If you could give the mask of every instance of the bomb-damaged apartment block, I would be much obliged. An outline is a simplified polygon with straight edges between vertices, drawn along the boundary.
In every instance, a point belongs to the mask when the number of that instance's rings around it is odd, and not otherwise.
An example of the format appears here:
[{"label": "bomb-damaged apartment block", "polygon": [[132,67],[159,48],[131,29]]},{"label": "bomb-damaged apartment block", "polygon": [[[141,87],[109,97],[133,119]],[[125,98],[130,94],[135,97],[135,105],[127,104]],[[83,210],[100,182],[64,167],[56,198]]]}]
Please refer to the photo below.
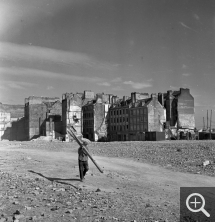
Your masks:
[{"label": "bomb-damaged apartment block", "polygon": [[108,136],[110,141],[145,141],[145,132],[164,132],[163,124],[166,120],[166,110],[159,102],[156,94],[152,94],[149,98],[149,93],[144,93],[132,92],[130,98],[124,96],[123,99],[118,99],[113,97],[113,103],[109,110],[109,119]]},{"label": "bomb-damaged apartment block", "polygon": [[189,89],[180,88],[180,91],[167,91],[167,93],[152,94],[135,92],[131,93],[131,97],[125,96],[121,99],[116,96],[109,94],[100,93],[96,94],[91,91],[84,91],[84,93],[66,93],[62,95],[62,104],[58,97],[39,97],[31,96],[25,100],[25,106],[17,105],[6,105],[0,104],[0,117],[1,139],[16,140],[30,140],[42,136],[48,136],[52,139],[57,138],[69,138],[66,131],[66,127],[72,125],[77,135],[79,135],[94,141],[133,141],[137,140],[142,141],[147,140],[147,133],[151,132],[168,134],[167,131],[170,131],[176,134],[177,131],[192,130],[195,128],[194,110],[194,99]]},{"label": "bomb-damaged apartment block", "polygon": [[111,95],[104,94],[104,93],[100,94],[96,94],[93,92],[88,90],[83,93],[69,93],[63,94],[62,99],[62,112],[63,132],[67,141],[68,136],[66,131],[66,127],[72,125],[75,132],[77,136],[81,136],[85,137],[93,141],[97,141],[106,138],[107,131],[106,122],[105,118],[107,114],[109,106],[108,106],[110,99],[109,99]]},{"label": "bomb-damaged apartment block", "polygon": [[101,93],[102,94],[96,94],[95,99],[92,100],[82,107],[83,115],[83,137],[84,137],[93,141],[107,141],[108,139],[107,133],[108,131],[107,126],[108,128],[108,118],[109,108],[111,104],[113,95]]},{"label": "bomb-damaged apartment block", "polygon": [[84,93],[67,93],[63,94],[62,99],[62,111],[63,135],[67,138],[65,138],[67,141],[68,137],[66,127],[72,125],[74,128],[75,132],[77,136],[81,136],[83,131],[83,120],[82,107],[88,102],[94,99],[95,95],[94,96],[94,92],[90,91],[84,91]]},{"label": "bomb-damaged apartment block", "polygon": [[51,97],[41,97],[29,96],[31,97],[25,99],[25,130],[27,138],[27,140],[30,140],[36,138],[40,136],[49,136],[52,138],[56,138],[58,133],[60,136],[62,133],[62,123],[61,119],[62,115],[62,105],[59,98],[57,97],[49,98]]},{"label": "bomb-damaged apartment block", "polygon": [[173,133],[177,134],[177,131],[193,131],[195,127],[195,115],[194,102],[194,98],[190,93],[190,89],[184,88],[180,88],[180,90],[178,91],[174,91],[168,90],[167,93],[159,93],[158,95],[158,99],[162,105],[166,108],[166,128],[167,128],[171,129]]},{"label": "bomb-damaged apartment block", "polygon": [[26,140],[26,137],[24,129],[25,124],[24,119],[24,105],[14,105],[4,104],[0,103],[0,139],[15,140]]}]

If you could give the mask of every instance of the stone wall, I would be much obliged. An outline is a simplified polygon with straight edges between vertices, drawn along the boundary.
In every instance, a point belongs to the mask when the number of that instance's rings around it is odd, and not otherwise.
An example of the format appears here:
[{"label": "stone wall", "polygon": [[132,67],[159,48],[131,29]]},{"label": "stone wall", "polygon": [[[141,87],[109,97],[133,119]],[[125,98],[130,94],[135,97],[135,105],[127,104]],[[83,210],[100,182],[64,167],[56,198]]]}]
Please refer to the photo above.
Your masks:
[{"label": "stone wall", "polygon": [[148,131],[153,131],[162,132],[163,130],[163,123],[166,122],[166,109],[162,106],[158,100],[157,96],[153,94],[152,95],[152,100],[147,104],[148,112]]},{"label": "stone wall", "polygon": [[181,89],[178,98],[177,108],[178,112],[178,121],[179,127],[186,128],[194,129],[195,127],[194,107],[194,99],[192,95],[190,94],[190,90],[188,89]]},{"label": "stone wall", "polygon": [[67,125],[73,125],[78,135],[82,133],[82,105],[83,101],[79,94],[67,93],[63,95],[62,102],[62,118],[63,134],[66,135],[66,129]]},{"label": "stone wall", "polygon": [[48,128],[47,130],[47,126],[46,122],[49,121],[49,118],[52,118],[52,121],[61,121],[62,111],[62,107],[61,102],[60,102],[58,97],[51,98],[47,97],[30,97],[25,100],[26,104],[25,105],[25,116],[26,118],[25,131],[29,140],[39,137],[40,135],[47,136],[51,133],[52,129]]},{"label": "stone wall", "polygon": [[177,126],[180,128],[194,129],[195,127],[195,116],[194,101],[194,97],[190,94],[190,90],[188,89],[180,88],[180,90],[178,91],[172,91],[170,90],[166,92],[168,93],[159,93],[159,101],[164,104],[164,105],[166,109],[166,116],[167,124],[166,124],[169,128],[169,126],[173,128]]},{"label": "stone wall", "polygon": [[107,111],[108,104],[100,103],[96,103],[94,106],[94,139],[95,141],[102,140],[106,140],[107,138],[107,125],[106,121]]},{"label": "stone wall", "polygon": [[10,139],[8,140],[25,141],[26,139],[25,129],[24,127],[25,123],[25,119],[24,117],[16,121],[12,122],[10,137]]},{"label": "stone wall", "polygon": [[25,128],[25,122],[23,117],[24,115],[24,105],[14,105],[4,104],[0,103],[0,137],[1,139],[14,140],[19,140],[20,138],[23,140],[24,140],[25,134],[24,130]]}]

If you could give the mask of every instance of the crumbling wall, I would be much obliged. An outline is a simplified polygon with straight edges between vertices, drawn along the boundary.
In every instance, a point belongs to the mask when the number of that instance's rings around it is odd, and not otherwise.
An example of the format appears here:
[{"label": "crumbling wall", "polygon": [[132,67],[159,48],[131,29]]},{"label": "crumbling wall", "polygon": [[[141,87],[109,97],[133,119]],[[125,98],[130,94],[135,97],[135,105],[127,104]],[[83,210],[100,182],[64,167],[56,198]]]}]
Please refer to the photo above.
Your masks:
[{"label": "crumbling wall", "polygon": [[94,105],[94,130],[95,136],[94,140],[97,141],[107,137],[107,127],[105,119],[106,115],[105,114],[105,104],[101,102],[101,103],[99,102]]},{"label": "crumbling wall", "polygon": [[[44,124],[46,135],[47,136],[52,136],[52,138],[55,138],[56,131],[54,130],[58,129],[57,130],[58,135],[60,132],[62,135],[62,103],[59,101],[58,101],[54,103],[44,103],[47,107],[46,124]],[[59,123],[57,129],[55,126],[56,123]],[[61,125],[61,129],[60,127]]]},{"label": "crumbling wall", "polygon": [[166,109],[161,105],[156,96],[152,96],[152,99],[147,106],[148,108],[148,131],[153,131],[162,132],[163,130],[163,124],[166,120]]},{"label": "crumbling wall", "polygon": [[44,126],[46,118],[46,114],[47,108],[45,105],[46,104],[31,104],[29,108],[29,138],[30,140],[34,138],[41,136],[39,135],[44,135],[45,137],[45,126]]},{"label": "crumbling wall", "polygon": [[46,97],[35,97],[31,96],[25,100],[25,115],[26,121],[25,126],[25,130],[27,133],[28,139],[30,140],[39,136],[42,135],[46,136],[47,132],[46,121],[48,120],[49,116],[55,117],[57,115],[61,116],[62,115],[62,111],[61,104],[58,97],[52,97],[54,98]]},{"label": "crumbling wall", "polygon": [[166,112],[166,121],[168,121],[170,125],[170,126],[174,126],[175,125],[174,112],[174,108],[173,110],[174,104],[174,96],[171,94],[173,93],[172,90],[171,90],[167,91],[167,92],[165,104]]},{"label": "crumbling wall", "polygon": [[59,101],[57,101],[57,102],[49,104],[45,103],[44,103],[47,107],[47,118],[50,118],[48,117],[53,118],[51,119],[55,122],[63,120],[62,119],[62,103]]},{"label": "crumbling wall", "polygon": [[179,127],[194,129],[195,127],[195,119],[194,114],[195,116],[194,107],[194,99],[192,95],[190,93],[189,89],[181,89],[180,94],[178,97],[177,109],[178,111],[178,121]]},{"label": "crumbling wall", "polygon": [[[19,128],[21,129],[17,129],[17,126],[19,125],[13,125],[16,124],[20,124],[19,118],[23,118],[24,114],[24,105],[14,105],[4,104],[0,103],[0,135],[1,139],[13,140],[17,140],[17,138],[23,138],[25,133],[23,132],[25,128],[25,126],[21,124],[23,126]],[[24,125],[24,121],[23,119],[23,123]],[[18,133],[19,135],[16,134]]]},{"label": "crumbling wall", "polygon": [[55,138],[56,138],[60,136],[62,137],[63,133],[62,131],[63,127],[62,125],[62,121],[58,122],[54,122],[54,124]]},{"label": "crumbling wall", "polygon": [[66,129],[67,125],[73,125],[78,135],[82,134],[82,107],[83,101],[81,95],[82,94],[78,94],[68,93],[63,95],[62,106],[62,121],[63,129],[62,131],[65,136],[66,134]]},{"label": "crumbling wall", "polygon": [[65,136],[66,132],[67,120],[67,108],[68,110],[67,105],[67,101],[63,96],[62,103],[62,132]]},{"label": "crumbling wall", "polygon": [[9,129],[11,126],[11,117],[10,113],[8,113],[4,111],[2,111],[4,112],[0,111],[0,139],[8,139],[9,141],[10,136]]},{"label": "crumbling wall", "polygon": [[25,141],[26,139],[25,129],[24,127],[25,123],[25,119],[24,117],[16,121],[12,122],[12,123],[10,131],[10,139],[8,140]]}]

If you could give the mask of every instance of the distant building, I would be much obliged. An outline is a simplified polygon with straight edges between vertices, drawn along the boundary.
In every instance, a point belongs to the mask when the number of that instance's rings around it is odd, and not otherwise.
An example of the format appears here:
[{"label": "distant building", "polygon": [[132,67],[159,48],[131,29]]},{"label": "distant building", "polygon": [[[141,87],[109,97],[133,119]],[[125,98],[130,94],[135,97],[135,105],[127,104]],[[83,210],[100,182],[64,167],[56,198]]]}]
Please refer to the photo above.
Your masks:
[{"label": "distant building", "polygon": [[84,137],[89,139],[92,141],[106,141],[107,139],[107,126],[108,111],[110,106],[112,95],[101,93],[103,94],[96,94],[96,95],[95,99],[90,101],[82,107],[83,115],[83,135]]},{"label": "distant building", "polygon": [[[29,140],[39,137],[40,136],[49,136],[53,138],[55,138],[55,133],[59,133],[60,134],[62,133],[59,124],[61,124],[62,112],[62,105],[58,97],[41,97],[30,96],[30,97],[25,99],[25,133],[28,141]],[[61,131],[59,132],[56,131]]]},{"label": "distant building", "polygon": [[167,93],[151,94],[151,96],[147,93],[132,92],[130,97],[125,96],[121,99],[114,95],[101,93],[96,94],[92,91],[86,90],[82,93],[66,93],[62,95],[62,104],[58,97],[39,97],[31,96],[25,99],[25,105],[8,105],[0,103],[0,135],[1,139],[16,140],[30,140],[42,136],[50,136],[50,138],[56,138],[63,137],[68,138],[67,131],[67,126],[73,126],[77,135],[83,136],[93,141],[100,141],[104,140],[117,141],[138,141],[145,140],[145,132],[154,132],[158,138],[165,128],[166,135],[175,130],[192,130],[195,128],[194,107],[194,99],[189,89],[180,88],[180,91],[167,91]]},{"label": "distant building", "polygon": [[82,111],[82,106],[84,106],[87,102],[92,100],[95,98],[94,93],[95,92],[89,91],[84,91],[84,93],[67,93],[63,94],[62,99],[62,118],[63,130],[63,134],[64,136],[67,135],[66,127],[69,125],[71,125],[75,128],[77,135],[82,135],[83,128]]},{"label": "distant building", "polygon": [[149,131],[153,131],[162,132],[163,130],[163,124],[166,120],[166,110],[159,102],[156,94],[152,94],[150,98],[148,93],[142,93],[132,92],[130,98],[124,96],[122,100],[113,101],[113,103],[109,110],[109,129],[108,127],[109,137],[110,141],[124,141],[145,140],[145,132]]},{"label": "distant building", "polygon": [[9,139],[10,137],[10,132],[8,131],[6,131],[6,129],[11,127],[11,114],[3,111],[2,109],[0,112],[0,136],[2,140],[4,136],[5,139]]},{"label": "distant building", "polygon": [[166,108],[166,114],[167,114],[166,118],[167,122],[167,126],[173,127],[177,127],[179,129],[194,129],[195,127],[195,115],[194,102],[194,98],[190,93],[190,89],[179,88],[181,89],[178,91],[172,91],[170,90],[166,92],[168,93],[159,93],[158,95],[158,99],[162,105]]},{"label": "distant building", "polygon": [[[24,114],[24,105],[14,105],[4,104],[0,103],[0,139],[15,140],[23,140],[25,139],[24,130],[24,124],[23,120],[21,122],[20,119],[23,119]],[[15,128],[11,127],[16,124],[17,127]]]}]

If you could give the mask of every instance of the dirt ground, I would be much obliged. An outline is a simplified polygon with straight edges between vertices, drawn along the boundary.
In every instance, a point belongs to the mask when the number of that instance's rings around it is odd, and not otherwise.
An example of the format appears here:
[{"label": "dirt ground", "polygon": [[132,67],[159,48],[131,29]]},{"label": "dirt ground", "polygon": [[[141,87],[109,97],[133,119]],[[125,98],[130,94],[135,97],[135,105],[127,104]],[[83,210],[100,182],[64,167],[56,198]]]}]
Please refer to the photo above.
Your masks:
[{"label": "dirt ground", "polygon": [[[170,168],[138,161],[132,158],[120,157],[112,157],[100,154],[98,155],[93,155],[99,166],[104,169],[104,174],[100,173],[89,159],[90,167],[84,182],[80,182],[79,178],[77,156],[77,144],[72,144],[56,142],[11,142],[5,141],[0,143],[0,222],[7,221],[43,221],[47,222],[62,221],[118,221],[155,222],[159,221],[172,222],[179,221],[179,201],[180,187],[212,187],[215,183],[215,178],[207,175],[194,174],[183,172],[178,172]],[[105,144],[110,147],[110,142]],[[121,142],[120,146],[124,146]]]}]

